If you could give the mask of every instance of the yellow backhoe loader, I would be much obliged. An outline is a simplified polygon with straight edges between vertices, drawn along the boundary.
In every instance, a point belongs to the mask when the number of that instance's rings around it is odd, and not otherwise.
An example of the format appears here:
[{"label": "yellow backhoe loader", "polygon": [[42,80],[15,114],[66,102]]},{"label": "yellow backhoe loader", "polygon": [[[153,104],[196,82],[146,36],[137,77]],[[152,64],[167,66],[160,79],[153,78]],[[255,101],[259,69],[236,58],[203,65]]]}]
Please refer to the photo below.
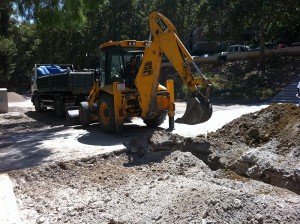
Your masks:
[{"label": "yellow backhoe loader", "polygon": [[[123,123],[135,117],[141,117],[145,124],[150,127],[158,127],[164,120],[168,114],[169,120],[169,128],[173,130],[174,126],[175,105],[174,102],[174,87],[173,80],[166,80],[166,87],[159,84],[159,78],[163,54],[165,54],[191,92],[193,97],[188,100],[186,111],[182,118],[177,119],[176,122],[188,124],[197,124],[207,121],[212,116],[212,108],[209,98],[210,89],[212,85],[210,80],[206,79],[194,62],[192,57],[182,43],[178,37],[176,29],[172,23],[163,15],[154,11],[149,17],[149,20],[151,33],[148,41],[125,40],[121,41],[110,41],[105,43],[100,46],[100,69],[96,76],[93,87],[86,102],[81,102],[79,108],[79,115],[80,121],[83,126],[88,126],[92,120],[98,120],[102,129],[107,132],[122,132]],[[136,60],[137,73],[132,84],[128,83],[126,66],[132,57]],[[72,117],[71,113],[68,117]]]}]

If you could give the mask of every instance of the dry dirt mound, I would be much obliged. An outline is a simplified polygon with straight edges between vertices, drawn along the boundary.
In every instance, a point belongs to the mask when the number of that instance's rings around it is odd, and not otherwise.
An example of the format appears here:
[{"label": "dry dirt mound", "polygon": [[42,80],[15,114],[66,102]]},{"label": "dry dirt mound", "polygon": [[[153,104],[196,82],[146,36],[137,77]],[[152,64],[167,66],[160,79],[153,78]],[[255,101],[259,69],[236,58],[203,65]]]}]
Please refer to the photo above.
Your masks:
[{"label": "dry dirt mound", "polygon": [[[186,138],[163,131],[148,132],[144,137],[131,142],[127,146],[128,154],[105,155],[70,161],[59,161],[43,166],[8,172],[14,183],[14,188],[23,223],[300,223],[300,196],[290,191],[300,194],[300,171],[299,167],[300,155],[299,140],[297,136],[299,132],[299,108],[289,105],[273,105],[258,112],[240,117],[215,133],[195,138]],[[290,139],[295,143],[282,152],[283,144]],[[246,127],[257,129],[258,134],[250,134]],[[3,130],[15,130],[13,126],[3,126]],[[39,116],[35,117],[29,111],[26,115],[34,117],[39,122]],[[266,184],[255,180],[260,180],[271,184]],[[42,113],[43,121],[46,114]],[[44,125],[48,128],[47,121]]]},{"label": "dry dirt mound", "polygon": [[25,98],[25,97],[14,92],[7,92],[8,100],[8,102],[24,102],[28,100],[28,99]]},{"label": "dry dirt mound", "polygon": [[300,145],[300,107],[298,107],[294,104],[274,104],[255,113],[244,115],[226,125],[215,133],[210,134],[210,138],[220,139],[224,142],[230,143],[231,142],[241,142],[246,144],[249,146],[254,146],[256,147],[275,139],[280,143],[277,147],[279,153],[287,153],[291,150],[293,146]]},{"label": "dry dirt mound", "polygon": [[245,115],[231,122],[216,132],[208,134],[208,136],[199,136],[196,138],[186,138],[166,132],[158,131],[149,136],[147,141],[144,139],[140,139],[128,146],[128,148],[145,153],[145,149],[150,148],[155,151],[164,150],[173,150],[188,151],[202,160],[213,170],[222,169],[229,169],[241,175],[268,183],[277,186],[288,189],[300,194],[300,170],[299,166],[300,152],[300,125],[299,121],[300,113],[300,108],[292,104],[275,104],[257,112]]},{"label": "dry dirt mound", "polygon": [[142,157],[136,154],[93,157],[77,161],[57,162],[48,165],[17,171],[13,171],[9,173],[14,183],[14,188],[20,210],[23,223],[175,223],[299,223],[300,196],[294,193],[259,182],[233,175],[229,172],[213,171],[205,164],[190,153],[177,151],[172,152],[163,150],[158,152],[150,151]]},{"label": "dry dirt mound", "polygon": [[209,157],[210,163],[217,167],[229,168],[241,175],[263,181],[270,184],[286,188],[300,194],[300,169],[299,165],[300,153],[300,108],[292,104],[274,104],[255,113],[244,115],[226,125],[215,133],[210,133],[207,139],[211,145],[210,150],[212,152]]}]

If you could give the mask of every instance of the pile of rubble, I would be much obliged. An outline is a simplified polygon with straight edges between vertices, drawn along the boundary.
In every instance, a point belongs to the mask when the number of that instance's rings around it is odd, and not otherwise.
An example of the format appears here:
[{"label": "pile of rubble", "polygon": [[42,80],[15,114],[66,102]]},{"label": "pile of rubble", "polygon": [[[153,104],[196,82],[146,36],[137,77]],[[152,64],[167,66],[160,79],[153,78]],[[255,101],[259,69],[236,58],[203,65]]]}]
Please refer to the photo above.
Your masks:
[{"label": "pile of rubble", "polygon": [[80,160],[54,162],[50,164],[22,170],[8,172],[14,183],[14,188],[24,223],[68,223],[300,223],[300,182],[299,157],[300,109],[292,104],[271,105],[271,106],[255,113],[245,115],[231,122],[216,132],[194,138],[186,138],[163,131],[151,131],[142,138],[131,141],[126,146],[126,153],[121,152],[85,158]]}]

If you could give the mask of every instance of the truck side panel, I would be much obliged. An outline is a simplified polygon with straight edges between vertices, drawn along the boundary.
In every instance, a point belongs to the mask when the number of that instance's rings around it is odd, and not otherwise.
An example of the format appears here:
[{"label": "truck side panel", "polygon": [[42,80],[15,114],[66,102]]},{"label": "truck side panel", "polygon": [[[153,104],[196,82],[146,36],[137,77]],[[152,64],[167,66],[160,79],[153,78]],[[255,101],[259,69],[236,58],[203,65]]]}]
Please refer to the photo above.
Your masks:
[{"label": "truck side panel", "polygon": [[72,72],[70,73],[62,74],[50,75],[44,76],[37,79],[37,91],[40,92],[70,92],[74,94],[89,94],[89,92],[93,85],[94,77],[93,73],[91,72]]}]

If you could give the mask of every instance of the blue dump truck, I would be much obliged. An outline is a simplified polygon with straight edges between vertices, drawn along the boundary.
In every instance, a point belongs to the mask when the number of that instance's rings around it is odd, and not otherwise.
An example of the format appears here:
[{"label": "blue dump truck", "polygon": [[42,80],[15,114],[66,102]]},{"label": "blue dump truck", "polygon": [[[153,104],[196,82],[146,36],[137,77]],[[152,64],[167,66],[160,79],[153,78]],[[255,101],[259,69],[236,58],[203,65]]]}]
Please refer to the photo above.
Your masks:
[{"label": "blue dump truck", "polygon": [[60,64],[56,65],[42,64],[36,64],[33,70],[31,91],[32,89],[32,98],[31,100],[37,112],[41,112],[49,108],[53,108],[57,116],[64,117],[68,109],[73,107],[78,106],[81,101],[85,101],[93,85],[94,79],[94,71],[90,70],[82,71],[75,71],[72,64]]}]

